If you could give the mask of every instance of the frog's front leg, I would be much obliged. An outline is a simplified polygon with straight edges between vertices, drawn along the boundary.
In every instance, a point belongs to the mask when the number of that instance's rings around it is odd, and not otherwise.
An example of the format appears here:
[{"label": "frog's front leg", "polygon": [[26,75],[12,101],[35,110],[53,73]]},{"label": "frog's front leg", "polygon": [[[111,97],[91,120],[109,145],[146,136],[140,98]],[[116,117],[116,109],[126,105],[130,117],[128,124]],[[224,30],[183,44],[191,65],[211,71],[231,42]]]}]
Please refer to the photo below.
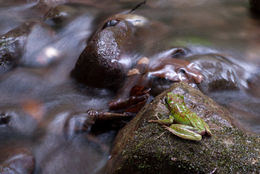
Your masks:
[{"label": "frog's front leg", "polygon": [[171,114],[168,119],[162,119],[154,120],[150,120],[147,122],[154,123],[158,123],[164,125],[168,125],[173,124],[174,120],[174,118]]},{"label": "frog's front leg", "polygon": [[199,141],[203,138],[202,137],[199,133],[196,133],[197,129],[193,127],[187,125],[179,124],[172,124],[170,127],[164,126],[163,127],[170,132],[179,137],[185,139],[190,140]]}]

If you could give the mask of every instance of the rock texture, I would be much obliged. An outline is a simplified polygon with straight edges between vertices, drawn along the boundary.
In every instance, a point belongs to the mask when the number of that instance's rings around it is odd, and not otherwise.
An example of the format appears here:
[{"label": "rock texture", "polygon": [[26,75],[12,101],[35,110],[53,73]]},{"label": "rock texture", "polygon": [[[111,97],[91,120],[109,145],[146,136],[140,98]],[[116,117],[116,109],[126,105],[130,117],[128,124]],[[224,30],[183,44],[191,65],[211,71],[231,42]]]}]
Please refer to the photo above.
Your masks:
[{"label": "rock texture", "polygon": [[[252,173],[260,173],[260,136],[249,134],[244,132],[232,125],[230,114],[222,107],[217,104],[211,99],[203,94],[198,90],[191,87],[183,83],[176,83],[171,88],[155,98],[153,102],[145,106],[133,120],[120,131],[116,138],[114,147],[112,151],[112,156],[107,167],[107,173],[112,174],[134,174],[154,173],[158,174],[187,173]],[[153,119],[157,116],[161,118],[168,116],[169,112],[165,105],[165,97],[168,91],[178,94],[184,95],[186,105],[195,112],[207,122],[213,134],[213,137],[203,137],[202,141],[196,142],[181,139],[170,133],[156,123],[149,123],[148,120]]]}]

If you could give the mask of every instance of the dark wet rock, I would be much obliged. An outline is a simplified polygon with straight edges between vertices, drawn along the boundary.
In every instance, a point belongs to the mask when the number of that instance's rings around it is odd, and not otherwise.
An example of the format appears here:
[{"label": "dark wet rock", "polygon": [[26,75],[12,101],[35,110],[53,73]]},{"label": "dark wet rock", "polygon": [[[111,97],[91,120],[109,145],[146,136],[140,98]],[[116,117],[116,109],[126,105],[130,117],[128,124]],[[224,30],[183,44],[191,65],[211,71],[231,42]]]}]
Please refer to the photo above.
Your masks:
[{"label": "dark wet rock", "polygon": [[3,152],[1,153],[0,164],[0,173],[3,174],[32,174],[34,170],[35,164],[34,158],[32,154],[28,149],[22,148],[14,148],[14,149],[9,147],[4,149],[4,154]]},{"label": "dark wet rock", "polygon": [[203,81],[197,86],[201,89],[200,90],[207,94],[211,92],[229,90],[238,90],[242,88],[247,86],[247,79],[243,76],[246,75],[241,73],[246,71],[243,68],[229,60],[229,59],[221,55],[217,54],[207,54],[205,55],[197,55],[185,58],[195,64],[196,64],[197,69],[200,71],[203,76]]},{"label": "dark wet rock", "polygon": [[62,4],[50,9],[45,15],[44,17],[44,21],[49,24],[52,25],[63,26],[61,25],[70,19],[78,13],[80,12],[76,9],[72,7],[67,4]]},{"label": "dark wet rock", "polygon": [[[185,75],[189,74],[198,76],[199,74],[203,76],[203,80],[197,80],[200,78],[188,78],[190,82],[195,81],[200,90],[207,94],[214,92],[220,91],[233,90],[238,90],[243,88],[247,88],[248,84],[248,79],[249,75],[244,68],[229,60],[229,58],[219,54],[200,54],[194,55],[190,49],[183,47],[177,47],[165,51],[155,55],[151,59],[152,64],[159,64],[168,65],[162,62],[163,59],[168,58],[168,59],[172,58],[172,62],[178,63],[178,59],[174,61],[174,58],[179,59],[187,60],[186,66],[193,70],[192,73],[187,71],[184,65],[181,69]],[[152,91],[158,91],[162,92],[162,89],[166,90],[170,87],[174,80],[173,81],[168,78],[156,78],[155,77],[153,81],[153,76],[149,75],[151,79],[152,83]],[[181,74],[177,74],[178,77],[182,79]]]},{"label": "dark wet rock", "polygon": [[122,113],[104,112],[92,109],[86,110],[88,111],[82,112],[70,113],[64,124],[63,132],[67,140],[75,137],[77,135],[89,133],[96,134],[100,134],[101,132],[105,132],[110,130],[112,129],[117,130],[123,127],[133,116],[133,114],[127,113]]},{"label": "dark wet rock", "polygon": [[11,109],[8,111],[1,111],[0,114],[0,133],[5,134],[4,132],[8,132],[8,134],[10,133],[17,134],[25,136],[32,135],[37,125],[37,121],[34,117],[33,115],[30,115],[22,111],[16,110],[11,110]]},{"label": "dark wet rock", "polygon": [[128,71],[131,67],[137,60],[136,54],[142,50],[142,42],[144,38],[145,33],[140,31],[147,27],[147,21],[144,17],[132,14],[120,14],[111,17],[107,19],[93,35],[88,42],[86,47],[80,56],[71,75],[80,82],[93,86],[98,87],[110,87],[117,86],[123,82],[125,78]]},{"label": "dark wet rock", "polygon": [[[146,78],[149,79],[150,86],[152,89],[151,88],[151,93],[155,96],[156,96],[165,90],[169,88],[170,88],[171,84],[177,82],[187,82],[187,83],[195,85],[195,84],[199,84],[203,81],[203,77],[201,71],[198,71],[196,67],[189,61],[174,58],[172,57],[177,56],[173,53],[170,57],[161,58],[157,59],[149,64],[149,69],[147,75],[146,73]],[[184,54],[183,50],[179,49],[176,49],[176,53],[181,52]]]},{"label": "dark wet rock", "polygon": [[[193,88],[186,84],[182,83],[176,83],[167,91],[156,97],[152,103],[145,106],[134,119],[121,130],[117,136],[114,147],[112,151],[112,156],[108,164],[107,173],[117,174],[124,173],[124,174],[141,173],[160,173],[164,174],[177,173],[260,173],[260,155],[259,150],[260,137],[243,132],[231,124],[231,116],[225,109],[217,104],[211,99],[204,95],[198,90]],[[195,142],[181,139],[166,131],[159,125],[155,123],[149,123],[147,120],[156,119],[156,115],[161,118],[169,114],[169,110],[165,105],[165,96],[168,91],[178,94],[184,95],[186,105],[195,112],[207,122],[213,134],[211,137],[205,137],[199,142]]]},{"label": "dark wet rock", "polygon": [[[0,73],[5,72],[19,65],[36,65],[43,64],[44,61],[40,60],[37,60],[37,56],[36,59],[33,54],[46,45],[47,42],[50,42],[51,37],[53,36],[53,32],[49,28],[43,24],[39,22],[27,22],[23,24],[5,34],[1,36],[0,41]],[[41,40],[41,42],[38,41]]]},{"label": "dark wet rock", "polygon": [[19,27],[10,31],[7,33],[1,36],[0,41],[0,73],[6,72],[7,71],[18,65],[20,59],[23,53],[25,44],[26,44],[27,37],[30,32],[31,28],[33,25],[33,23],[25,23]]},{"label": "dark wet rock", "polygon": [[44,16],[44,22],[58,29],[62,28],[62,27],[70,22],[77,17],[81,15],[89,15],[89,17],[95,14],[96,14],[96,10],[92,7],[94,6],[88,6],[84,4],[78,3],[64,3],[66,4],[61,4],[56,6],[49,9]]},{"label": "dark wet rock", "polygon": [[[62,24],[63,24],[70,19],[72,19],[75,15],[79,13],[79,10],[77,8],[73,8],[73,3],[72,5],[68,4],[62,4],[60,5],[59,5],[50,9],[45,15],[44,17],[44,21],[49,24],[52,25],[62,26]],[[79,3],[78,5],[80,6]]]},{"label": "dark wet rock", "polygon": [[255,12],[258,12],[259,14],[260,10],[260,1],[258,0],[249,0],[250,5],[251,9]]},{"label": "dark wet rock", "polygon": [[12,117],[8,114],[4,113],[0,113],[0,125],[5,125],[9,123],[11,118]]}]

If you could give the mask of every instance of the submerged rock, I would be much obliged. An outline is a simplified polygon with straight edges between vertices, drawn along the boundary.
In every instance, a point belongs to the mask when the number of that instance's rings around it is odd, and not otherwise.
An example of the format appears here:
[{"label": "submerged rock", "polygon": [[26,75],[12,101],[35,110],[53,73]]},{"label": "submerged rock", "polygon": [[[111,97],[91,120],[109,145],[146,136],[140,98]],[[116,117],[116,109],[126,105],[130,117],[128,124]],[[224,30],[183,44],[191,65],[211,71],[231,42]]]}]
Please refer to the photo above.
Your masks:
[{"label": "submerged rock", "polygon": [[0,37],[0,73],[3,73],[19,65],[34,66],[44,66],[47,65],[38,60],[34,53],[38,51],[50,41],[53,35],[52,30],[42,23],[38,22],[30,21],[32,22],[27,22],[21,25],[5,34]]},{"label": "submerged rock", "polygon": [[[207,54],[192,54],[192,50],[185,48],[180,47],[178,48],[173,48],[169,50],[162,52],[156,55],[160,60],[162,56],[175,58],[185,60],[190,62],[188,67],[193,69],[200,73],[204,77],[200,81],[196,83],[198,87],[203,93],[208,94],[215,92],[223,91],[227,91],[244,89],[248,87],[248,78],[252,75],[248,72],[242,67],[235,63],[227,57],[223,55],[215,53]],[[163,84],[169,88],[173,81],[167,83],[164,79]],[[161,86],[156,84],[153,88],[157,88]],[[190,79],[190,81],[194,81],[194,79]],[[184,72],[186,74],[190,72]],[[197,74],[195,73],[190,73],[191,74]]]},{"label": "submerged rock", "polygon": [[[116,138],[114,147],[112,151],[112,156],[107,167],[107,173],[111,174],[150,173],[159,173],[163,174],[180,173],[260,173],[260,148],[259,150],[260,137],[256,135],[252,135],[244,132],[232,125],[231,116],[225,109],[217,104],[210,98],[202,94],[199,90],[195,89],[184,83],[176,83],[171,88],[160,95],[150,104],[146,105],[133,120],[120,131]],[[156,117],[165,118],[169,115],[169,111],[165,104],[165,95],[171,91],[184,96],[185,104],[194,112],[205,120],[209,126],[213,134],[211,137],[204,137],[201,141],[197,142],[181,139],[162,128],[162,126],[156,123],[149,123],[148,120],[156,119]]]},{"label": "submerged rock", "polygon": [[92,6],[88,6],[84,4],[78,3],[64,3],[66,4],[61,4],[56,6],[49,9],[44,16],[44,22],[54,27],[55,28],[60,29],[73,20],[77,17],[83,14],[85,15],[89,15],[91,16],[96,13]]},{"label": "submerged rock", "polygon": [[[27,149],[23,148],[19,148],[15,147],[14,149],[12,148],[6,148],[4,153],[1,153],[0,174],[32,174],[34,170],[35,164],[34,158],[30,151]],[[3,162],[1,159],[4,157],[6,157],[6,158]]]},{"label": "submerged rock", "polygon": [[31,23],[26,23],[21,26],[17,28],[12,30],[5,34],[0,37],[0,73],[6,72],[7,71],[18,65],[18,63],[21,57],[26,43],[27,37],[30,32],[31,28],[33,24]]},{"label": "submerged rock", "polygon": [[70,7],[69,5],[63,4],[50,9],[45,15],[44,18],[45,21],[51,24],[56,24],[58,25],[63,23],[66,19],[70,18],[78,12],[75,8]]},{"label": "submerged rock", "polygon": [[202,74],[203,78],[202,82],[198,85],[199,88],[203,93],[208,94],[212,92],[230,90],[238,90],[247,87],[247,80],[246,71],[240,66],[234,63],[226,57],[219,54],[205,54],[203,55],[197,55],[189,56],[184,58],[195,64],[195,68]]}]

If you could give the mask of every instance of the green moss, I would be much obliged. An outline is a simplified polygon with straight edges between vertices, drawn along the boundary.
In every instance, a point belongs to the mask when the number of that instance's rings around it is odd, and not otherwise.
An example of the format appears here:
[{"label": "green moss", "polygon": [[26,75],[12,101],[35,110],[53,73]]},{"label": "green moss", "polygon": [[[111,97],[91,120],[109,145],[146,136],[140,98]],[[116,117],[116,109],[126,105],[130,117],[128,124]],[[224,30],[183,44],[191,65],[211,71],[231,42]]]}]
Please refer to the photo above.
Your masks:
[{"label": "green moss", "polygon": [[[260,154],[255,149],[259,147],[260,140],[259,136],[251,135],[247,134],[236,128],[223,125],[215,116],[213,117],[208,116],[210,119],[210,125],[214,124],[213,135],[212,137],[205,137],[199,142],[195,142],[181,139],[164,130],[160,125],[148,123],[147,120],[151,119],[160,112],[160,109],[163,104],[157,99],[130,123],[120,134],[123,134],[126,142],[124,147],[119,147],[124,149],[122,153],[125,161],[118,165],[123,165],[119,173],[125,174],[129,171],[128,173],[160,173],[164,174],[179,173],[209,173],[215,170],[218,173],[256,173],[260,171],[260,163],[256,160],[260,160]],[[197,103],[202,103],[203,100],[208,109],[212,109],[207,113],[216,114],[225,113],[222,108],[206,97],[205,97],[200,100],[196,99]],[[191,96],[201,97],[202,94],[196,93],[184,85],[185,88]],[[125,136],[126,132],[130,132],[135,133],[129,137]],[[257,162],[252,163],[253,159]]]},{"label": "green moss", "polygon": [[143,164],[139,164],[138,167],[140,169],[146,169],[152,167],[148,164],[144,163]]}]

